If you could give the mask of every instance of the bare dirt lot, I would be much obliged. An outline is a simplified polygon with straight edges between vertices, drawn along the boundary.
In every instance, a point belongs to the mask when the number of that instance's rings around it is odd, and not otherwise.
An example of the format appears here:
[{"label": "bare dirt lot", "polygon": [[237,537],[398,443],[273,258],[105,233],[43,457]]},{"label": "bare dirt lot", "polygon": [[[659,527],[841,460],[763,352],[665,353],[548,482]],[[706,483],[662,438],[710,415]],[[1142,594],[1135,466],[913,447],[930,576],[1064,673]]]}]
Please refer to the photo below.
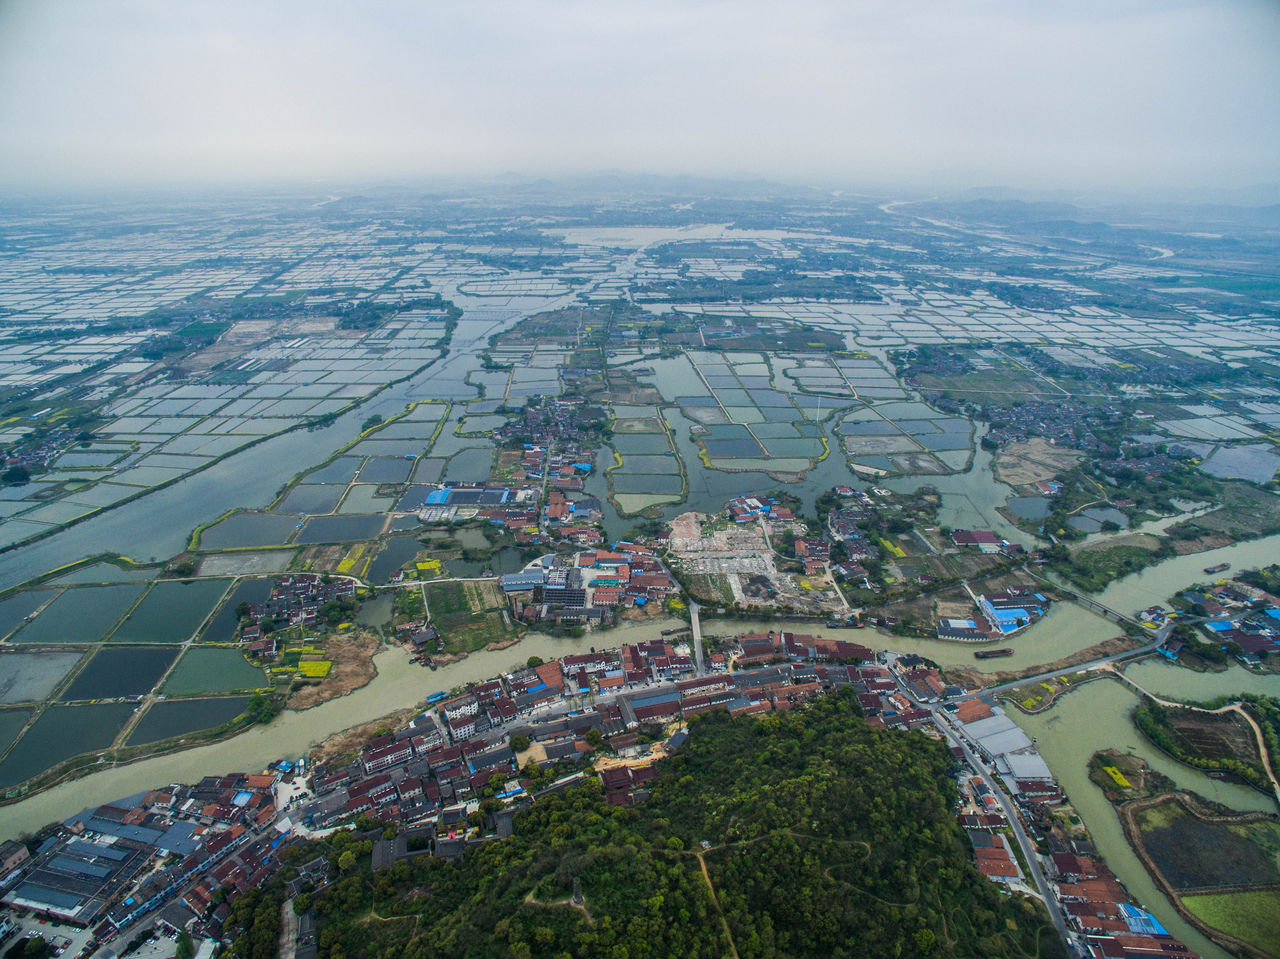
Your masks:
[{"label": "bare dirt lot", "polygon": [[1083,454],[1073,450],[1055,446],[1040,438],[1035,438],[1012,443],[1002,449],[995,463],[995,475],[1001,481],[1015,487],[1027,485],[1050,479],[1071,468],[1083,458]]},{"label": "bare dirt lot", "polygon": [[312,754],[313,763],[329,762],[338,758],[352,756],[381,729],[394,729],[404,725],[419,712],[414,708],[404,708],[381,718],[343,731],[324,741]]},{"label": "bare dirt lot", "polygon": [[1102,540],[1085,545],[1078,545],[1071,551],[1076,552],[1086,552],[1090,550],[1109,549],[1121,546],[1130,546],[1155,552],[1161,548],[1161,541],[1158,537],[1148,534],[1138,533],[1110,536]]},{"label": "bare dirt lot", "polygon": [[371,632],[362,631],[350,636],[338,636],[328,641],[325,654],[333,664],[330,674],[318,684],[305,686],[293,693],[286,704],[289,709],[302,710],[339,697],[365,685],[373,679],[376,673],[372,660],[380,645],[378,637]]},{"label": "bare dirt lot", "polygon": [[946,672],[949,680],[972,686],[993,686],[1015,681],[1022,678],[1085,663],[1141,645],[1139,641],[1128,637],[1116,637],[1083,649],[1072,655],[1049,664],[1037,665],[1018,671],[983,672],[971,667],[948,668]]}]

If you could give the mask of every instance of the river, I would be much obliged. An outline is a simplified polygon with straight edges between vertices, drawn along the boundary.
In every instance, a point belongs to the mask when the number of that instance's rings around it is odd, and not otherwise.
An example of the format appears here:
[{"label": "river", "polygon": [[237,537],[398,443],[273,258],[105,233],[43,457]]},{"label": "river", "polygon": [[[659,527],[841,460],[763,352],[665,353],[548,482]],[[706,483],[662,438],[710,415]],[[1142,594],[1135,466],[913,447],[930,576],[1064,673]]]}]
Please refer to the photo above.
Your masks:
[{"label": "river", "polygon": [[[1155,885],[1127,841],[1113,807],[1088,776],[1088,760],[1098,749],[1115,748],[1142,756],[1152,768],[1173,780],[1177,785],[1239,810],[1275,811],[1275,803],[1269,796],[1244,786],[1220,782],[1173,761],[1152,747],[1132,724],[1130,716],[1138,695],[1115,679],[1100,679],[1073,690],[1045,713],[1027,717],[1010,708],[1009,714],[1037,742],[1038,748],[1090,832],[1098,850],[1135,900],[1154,914],[1169,931],[1209,959],[1229,959],[1229,955],[1185,922]],[[1136,681],[1147,682],[1157,670],[1166,670],[1162,692],[1192,698],[1211,698],[1215,690],[1237,683],[1246,686],[1248,679],[1238,667],[1225,674],[1196,674],[1186,669],[1153,665],[1133,674]]]}]

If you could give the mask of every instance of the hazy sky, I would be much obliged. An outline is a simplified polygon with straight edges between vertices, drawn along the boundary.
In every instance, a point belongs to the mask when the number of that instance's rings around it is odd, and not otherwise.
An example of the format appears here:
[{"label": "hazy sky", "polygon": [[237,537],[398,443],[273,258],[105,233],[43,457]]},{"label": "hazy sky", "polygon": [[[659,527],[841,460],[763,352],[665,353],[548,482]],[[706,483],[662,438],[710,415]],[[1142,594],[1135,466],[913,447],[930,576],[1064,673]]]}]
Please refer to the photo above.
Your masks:
[{"label": "hazy sky", "polygon": [[1280,180],[1280,3],[1275,0],[824,0],[590,0],[348,0],[0,0],[0,177],[16,185],[45,186],[89,180],[155,181],[617,171],[769,176],[810,183],[1070,187],[1233,186]]}]

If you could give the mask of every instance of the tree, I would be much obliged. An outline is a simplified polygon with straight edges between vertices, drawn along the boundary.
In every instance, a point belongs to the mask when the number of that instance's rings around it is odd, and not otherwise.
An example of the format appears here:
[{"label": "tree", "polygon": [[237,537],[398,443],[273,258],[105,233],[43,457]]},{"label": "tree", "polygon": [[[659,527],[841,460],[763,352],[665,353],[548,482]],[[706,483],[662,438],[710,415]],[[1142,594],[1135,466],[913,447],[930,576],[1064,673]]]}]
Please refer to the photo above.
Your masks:
[{"label": "tree", "polygon": [[191,935],[188,931],[184,930],[177,937],[176,944],[175,959],[194,959],[196,949]]},{"label": "tree", "polygon": [[515,735],[510,738],[509,744],[512,750],[516,752],[523,752],[531,747],[530,740],[525,735]]},{"label": "tree", "polygon": [[348,872],[356,865],[357,857],[354,849],[348,849],[339,856],[337,864],[340,872]]},{"label": "tree", "polygon": [[0,482],[7,486],[19,486],[24,485],[30,481],[30,473],[27,468],[19,464],[9,468],[0,475]]},{"label": "tree", "polygon": [[544,660],[540,657],[536,655],[532,655],[528,659],[526,664],[528,668],[535,668],[544,664]]}]

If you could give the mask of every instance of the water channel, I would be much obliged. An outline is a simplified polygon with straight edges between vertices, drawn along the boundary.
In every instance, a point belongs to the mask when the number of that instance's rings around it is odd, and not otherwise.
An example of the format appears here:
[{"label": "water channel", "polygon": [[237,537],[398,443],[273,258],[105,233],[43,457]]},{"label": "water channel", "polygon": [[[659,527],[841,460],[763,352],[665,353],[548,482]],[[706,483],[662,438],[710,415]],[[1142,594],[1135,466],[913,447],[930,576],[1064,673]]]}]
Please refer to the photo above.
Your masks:
[{"label": "water channel", "polygon": [[[173,486],[65,530],[37,544],[0,556],[0,589],[18,584],[39,573],[108,549],[142,560],[166,558],[184,548],[190,528],[235,507],[266,507],[290,475],[322,461],[356,435],[369,414],[394,415],[415,399],[477,397],[465,377],[480,367],[478,355],[490,335],[514,324],[524,313],[485,306],[458,324],[450,356],[319,430],[293,432],[263,442]],[[491,677],[536,655],[551,658],[595,644],[612,646],[656,637],[669,621],[651,620],[574,641],[533,634],[511,649],[478,653],[433,673],[411,663],[400,649],[386,649],[377,656],[378,676],[364,689],[304,712],[286,712],[270,724],[221,742],[119,768],[109,768],[0,809],[0,835],[15,835],[106,801],[172,782],[193,782],[210,773],[259,769],[275,759],[300,755],[333,733],[423,701],[430,693]],[[1128,721],[1136,696],[1114,680],[1100,680],[1076,689],[1039,717],[1015,716],[1039,746],[1115,872],[1169,929],[1207,956],[1225,955],[1181,921],[1158,892],[1126,844],[1113,811],[1087,777],[1087,761],[1095,750],[1110,746],[1134,751],[1181,785],[1239,809],[1267,808],[1267,797],[1244,788],[1222,784],[1173,763],[1151,749]],[[1166,602],[1171,593],[1205,577],[1203,568],[1223,561],[1245,569],[1275,561],[1280,535],[1191,556],[1173,558],[1112,584],[1099,598],[1103,604],[1126,613]],[[944,495],[939,522],[957,528],[987,527],[1016,542],[1029,543],[1029,538],[994,511],[1008,499],[1009,488],[993,478],[991,454],[978,447],[969,470],[950,476],[902,477],[881,483],[900,492],[932,485]],[[1117,634],[1114,625],[1074,604],[1060,603],[1038,624],[1011,640],[1015,656],[985,664],[988,669],[1019,669],[1056,660]],[[666,518],[687,510],[718,511],[732,495],[782,486],[764,473],[728,473],[704,468],[689,433],[690,423],[678,409],[665,409],[690,480],[688,501],[661,509]],[[1203,699],[1239,691],[1280,693],[1280,677],[1259,677],[1236,668],[1221,674],[1199,674],[1153,661],[1131,667],[1135,681],[1172,698]],[[944,665],[977,665],[967,644],[901,639],[873,629],[842,634],[872,647],[920,653]],[[820,493],[834,485],[867,486],[852,475],[843,456],[834,451],[801,481],[785,487],[810,507]],[[632,524],[607,505],[603,476],[596,472],[587,487],[603,500],[607,533],[615,538]],[[707,622],[709,635],[788,627],[782,622]],[[817,624],[794,624],[796,632],[820,632]]]}]

